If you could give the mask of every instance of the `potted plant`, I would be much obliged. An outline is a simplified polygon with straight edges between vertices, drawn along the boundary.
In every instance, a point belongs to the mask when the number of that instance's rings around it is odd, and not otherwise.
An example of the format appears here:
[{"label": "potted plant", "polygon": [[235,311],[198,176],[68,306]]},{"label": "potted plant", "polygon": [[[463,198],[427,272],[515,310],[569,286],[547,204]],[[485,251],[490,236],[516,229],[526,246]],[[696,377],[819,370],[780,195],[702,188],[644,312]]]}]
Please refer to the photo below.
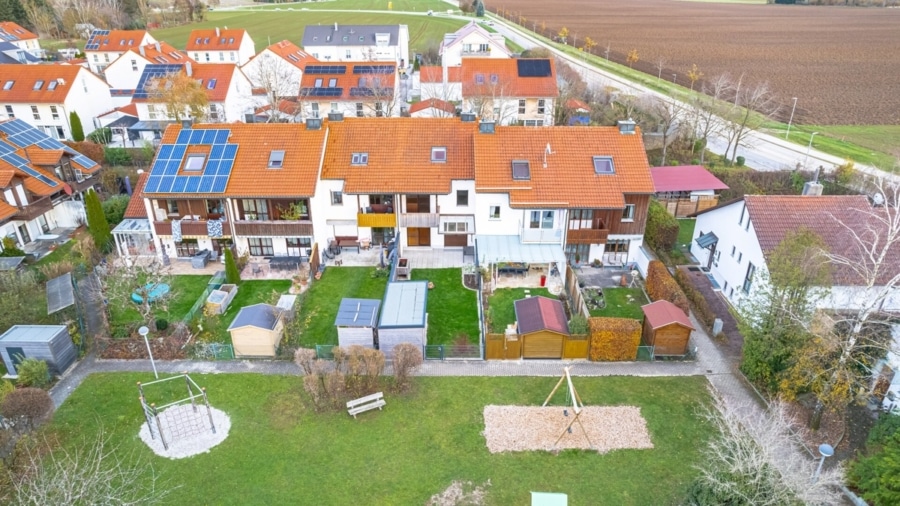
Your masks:
[{"label": "potted plant", "polygon": [[581,260],[580,254],[576,253],[574,258],[575,260],[575,264],[576,266],[580,264],[580,260]]},{"label": "potted plant", "polygon": [[603,263],[600,259],[596,259],[596,258],[591,262],[592,267],[597,268],[601,268],[603,267]]}]

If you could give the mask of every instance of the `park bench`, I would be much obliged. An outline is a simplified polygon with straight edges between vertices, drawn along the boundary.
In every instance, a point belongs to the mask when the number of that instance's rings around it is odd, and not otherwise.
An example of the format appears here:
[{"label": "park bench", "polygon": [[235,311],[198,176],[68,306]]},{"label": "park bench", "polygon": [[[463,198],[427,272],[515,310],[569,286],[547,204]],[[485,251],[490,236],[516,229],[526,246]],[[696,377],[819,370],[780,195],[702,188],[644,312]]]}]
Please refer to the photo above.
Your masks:
[{"label": "park bench", "polygon": [[348,413],[355,418],[357,414],[377,408],[377,409],[381,410],[386,404],[384,400],[382,391],[364,397],[347,402]]}]

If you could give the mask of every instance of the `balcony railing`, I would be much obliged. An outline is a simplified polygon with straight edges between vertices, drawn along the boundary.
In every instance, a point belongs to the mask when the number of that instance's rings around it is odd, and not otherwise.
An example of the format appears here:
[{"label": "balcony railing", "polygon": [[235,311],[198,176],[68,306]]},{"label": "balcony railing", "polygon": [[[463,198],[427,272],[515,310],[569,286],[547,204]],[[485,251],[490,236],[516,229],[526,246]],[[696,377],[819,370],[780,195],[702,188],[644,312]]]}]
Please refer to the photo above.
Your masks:
[{"label": "balcony railing", "polygon": [[53,209],[53,205],[49,195],[29,203],[29,205],[18,207],[19,211],[15,218],[19,220],[28,221],[32,220]]},{"label": "balcony railing", "polygon": [[240,236],[286,236],[290,237],[301,236],[313,236],[313,226],[311,221],[235,221],[235,233]]},{"label": "balcony railing", "polygon": [[399,218],[399,227],[425,228],[440,227],[439,213],[402,213]]},{"label": "balcony railing", "polygon": [[567,238],[566,242],[569,244],[605,244],[608,238],[609,230],[607,229],[571,229],[567,231]]},{"label": "balcony railing", "polygon": [[[208,237],[207,220],[181,220],[181,232],[183,237]],[[172,221],[155,221],[154,225],[157,235],[164,236],[172,236]],[[230,237],[230,227],[226,221],[223,225],[223,237]]]},{"label": "balcony railing", "polygon": [[357,217],[358,227],[390,228],[397,227],[397,219],[395,214],[391,213],[358,213]]}]

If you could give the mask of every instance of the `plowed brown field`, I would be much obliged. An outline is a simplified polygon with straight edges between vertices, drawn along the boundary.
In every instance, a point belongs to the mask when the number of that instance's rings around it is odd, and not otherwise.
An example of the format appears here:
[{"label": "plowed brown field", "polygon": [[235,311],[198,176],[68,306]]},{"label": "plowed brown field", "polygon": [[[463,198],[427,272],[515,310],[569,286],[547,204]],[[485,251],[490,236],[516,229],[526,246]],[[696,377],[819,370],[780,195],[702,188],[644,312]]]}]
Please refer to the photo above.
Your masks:
[{"label": "plowed brown field", "polygon": [[671,81],[674,72],[680,85],[687,83],[686,72],[695,62],[707,77],[727,72],[736,78],[744,73],[744,82],[768,81],[780,96],[783,109],[789,113],[793,97],[798,97],[796,120],[811,124],[900,124],[900,9],[694,3],[664,0],[503,0],[488,6],[492,10],[500,7],[527,17],[526,26],[545,21],[548,34],[555,34],[564,25],[576,36],[578,46],[586,35],[598,43],[593,52],[602,55],[609,42],[611,59],[623,63],[629,50],[636,48],[641,56],[636,68],[653,75],[658,74],[654,64],[661,56],[667,61],[663,76]]}]

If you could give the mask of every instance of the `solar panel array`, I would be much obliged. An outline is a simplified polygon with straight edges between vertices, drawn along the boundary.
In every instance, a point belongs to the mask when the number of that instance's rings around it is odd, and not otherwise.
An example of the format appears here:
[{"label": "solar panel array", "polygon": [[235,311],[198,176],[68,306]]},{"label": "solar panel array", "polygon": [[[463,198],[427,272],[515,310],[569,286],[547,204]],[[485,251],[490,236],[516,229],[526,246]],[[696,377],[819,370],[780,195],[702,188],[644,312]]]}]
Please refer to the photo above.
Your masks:
[{"label": "solar panel array", "polygon": [[394,69],[393,65],[355,65],[353,71],[354,74],[389,74],[393,73]]},{"label": "solar panel array", "polygon": [[0,40],[11,42],[16,41],[18,40],[18,36],[8,33],[0,28]]},{"label": "solar panel array", "polygon": [[75,304],[74,289],[71,272],[48,281],[46,285],[46,290],[48,309],[48,314],[52,314]]},{"label": "solar panel array", "polygon": [[99,37],[106,35],[109,35],[110,31],[108,30],[94,30],[91,35],[89,40],[85,47],[85,50],[99,50],[100,41]]},{"label": "solar panel array", "polygon": [[305,87],[307,88],[301,88],[300,92],[301,96],[316,97],[340,97],[343,92],[343,88]]},{"label": "solar panel array", "polygon": [[547,77],[551,76],[551,70],[550,61],[547,59],[517,59],[518,73],[519,77]]},{"label": "solar panel array", "polygon": [[305,71],[308,75],[319,75],[346,74],[346,65],[307,65]]},{"label": "solar panel array", "polygon": [[148,64],[144,69],[134,93],[133,98],[138,99],[149,99],[149,94],[146,88],[150,81],[155,78],[164,77],[170,74],[180,72],[184,66],[178,64]]},{"label": "solar panel array", "polygon": [[[228,143],[229,129],[187,129],[180,132],[174,144],[165,144],[161,145],[144,189],[148,193],[224,193],[233,167],[239,145]],[[179,171],[186,157],[188,146],[210,146],[210,150],[203,168],[199,175],[180,175]]]},{"label": "solar panel array", "polygon": [[[350,89],[350,96],[376,96],[376,89],[367,87],[354,87]],[[381,88],[377,89],[377,94],[380,96],[393,96],[393,88]]]},{"label": "solar panel array", "polygon": [[[31,146],[36,146],[43,149],[52,150],[64,150],[71,158],[75,162],[86,169],[90,169],[96,166],[96,162],[81,154],[57,140],[47,135],[42,131],[32,127],[20,119],[17,119],[0,124],[0,130],[8,135],[8,140],[20,148],[25,148]],[[47,183],[53,186],[55,184]]]}]

